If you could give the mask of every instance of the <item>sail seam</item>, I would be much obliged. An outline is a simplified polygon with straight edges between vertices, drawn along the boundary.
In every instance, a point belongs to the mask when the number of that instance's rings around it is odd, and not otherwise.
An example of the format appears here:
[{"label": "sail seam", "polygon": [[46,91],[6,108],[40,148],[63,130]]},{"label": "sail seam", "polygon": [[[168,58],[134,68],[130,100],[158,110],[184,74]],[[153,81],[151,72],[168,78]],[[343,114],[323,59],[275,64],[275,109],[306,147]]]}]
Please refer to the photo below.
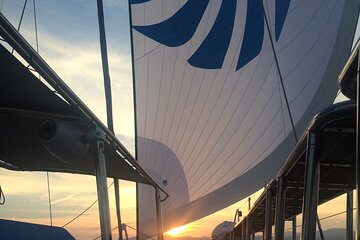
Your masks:
[{"label": "sail seam", "polygon": [[[244,95],[242,95],[242,97],[235,108],[226,124],[221,133],[219,139],[223,136],[225,130],[230,123],[233,119],[236,113],[241,105]],[[219,153],[217,153],[216,157],[213,158],[213,160],[207,168],[204,173],[199,176],[201,177],[196,180],[196,184],[198,182],[200,178],[202,178],[207,171],[214,163],[219,156]],[[234,135],[237,131],[242,123],[245,117],[244,116],[240,122],[239,120],[239,123],[236,129],[237,129],[228,140],[227,143],[232,140]],[[252,76],[246,87],[246,88],[245,92],[247,90],[254,75],[252,75]],[[262,53],[258,62],[256,66],[256,68],[258,67],[262,57]],[[212,152],[208,152],[204,158],[205,159],[207,159],[211,153]],[[259,96],[261,89],[256,93],[255,99]],[[248,107],[247,112],[252,108],[253,104],[253,103]],[[216,122],[215,126],[217,126],[220,120],[220,116]],[[202,154],[203,150],[194,158],[196,159],[198,158],[200,154]],[[194,177],[195,173],[190,176],[189,181]],[[212,130],[210,134],[210,136],[212,136],[214,130]],[[189,170],[192,169],[193,163],[189,168]],[[201,167],[202,166],[204,162],[203,161],[199,167]],[[269,73],[272,67],[269,67]],[[215,143],[216,144],[217,144],[219,140]],[[228,103],[227,101],[226,106]],[[245,116],[246,114],[242,115]],[[185,172],[188,173],[188,172],[189,171]]]}]

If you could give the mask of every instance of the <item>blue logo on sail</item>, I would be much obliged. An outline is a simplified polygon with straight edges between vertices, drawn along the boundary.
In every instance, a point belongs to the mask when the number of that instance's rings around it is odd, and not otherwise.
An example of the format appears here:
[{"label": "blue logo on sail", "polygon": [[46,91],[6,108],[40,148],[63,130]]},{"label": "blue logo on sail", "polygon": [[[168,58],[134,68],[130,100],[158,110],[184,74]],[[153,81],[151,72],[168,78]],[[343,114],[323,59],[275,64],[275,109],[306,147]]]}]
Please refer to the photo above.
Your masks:
[{"label": "blue logo on sail", "polygon": [[[208,5],[209,0],[190,0],[172,16],[168,19],[157,24],[142,26],[133,26],[134,29],[157,42],[170,47],[177,47],[182,45],[189,41],[193,36]],[[237,0],[223,0],[217,17],[210,31],[199,47],[188,60],[189,64],[195,67],[207,69],[221,69],[228,50],[233,31],[236,10]],[[247,0],[247,13],[244,34],[236,69],[238,70],[255,58],[261,52],[264,35],[264,14],[262,0]],[[275,37],[278,41],[284,24],[291,0],[276,0],[275,13]],[[146,2],[151,0],[132,0],[130,4],[137,4]]]}]

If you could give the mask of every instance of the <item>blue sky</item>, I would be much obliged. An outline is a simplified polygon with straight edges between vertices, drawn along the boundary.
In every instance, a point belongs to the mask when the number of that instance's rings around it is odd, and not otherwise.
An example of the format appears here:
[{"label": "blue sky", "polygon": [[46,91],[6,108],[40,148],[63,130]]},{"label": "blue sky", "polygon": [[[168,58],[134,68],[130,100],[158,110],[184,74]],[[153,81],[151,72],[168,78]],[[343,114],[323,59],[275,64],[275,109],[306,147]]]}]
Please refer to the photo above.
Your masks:
[{"label": "blue sky", "polygon": [[[40,52],[43,57],[75,92],[94,112],[102,121],[106,123],[105,103],[100,56],[96,1],[82,0],[73,1],[67,0],[36,0],[37,10]],[[120,140],[133,152],[134,148],[134,129],[132,87],[128,9],[127,0],[104,0],[105,18],[113,96],[115,131]],[[37,222],[45,224],[49,224],[48,213],[46,179],[45,173],[16,173],[0,169],[0,184],[3,188],[7,197],[7,202],[5,206],[0,206],[0,218],[5,218]],[[60,226],[91,204],[96,198],[95,177],[50,173],[55,224]],[[86,239],[97,236],[99,230],[96,205],[89,213],[68,228],[78,239]],[[122,190],[122,203],[126,202],[122,207],[124,221],[134,226],[135,196],[134,185],[126,182],[121,182]],[[16,27],[20,18],[21,11],[24,1],[20,0],[0,0],[0,7],[3,1],[2,12]],[[29,0],[20,32],[35,46],[34,22],[32,5],[33,1]],[[213,225],[232,218],[235,207],[232,207],[209,220]],[[112,206],[112,223],[115,223],[112,188],[109,195]],[[360,31],[359,27],[355,38],[359,37]],[[211,231],[202,234],[209,236]],[[219,215],[223,218],[229,218],[219,220]],[[198,223],[205,225],[207,221]]]}]

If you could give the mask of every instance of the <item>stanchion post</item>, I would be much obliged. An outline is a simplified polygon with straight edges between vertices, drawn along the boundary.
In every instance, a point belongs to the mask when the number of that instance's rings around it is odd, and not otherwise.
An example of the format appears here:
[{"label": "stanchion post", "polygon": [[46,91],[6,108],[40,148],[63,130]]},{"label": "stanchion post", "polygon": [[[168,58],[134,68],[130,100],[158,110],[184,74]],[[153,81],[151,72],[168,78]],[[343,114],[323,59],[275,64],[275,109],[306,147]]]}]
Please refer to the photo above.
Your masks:
[{"label": "stanchion post", "polygon": [[351,190],[347,192],[346,203],[346,240],[353,240],[353,191]]},{"label": "stanchion post", "polygon": [[302,212],[303,216],[302,223],[301,240],[311,240],[315,239],[316,235],[317,212],[318,200],[319,181],[320,175],[320,166],[317,157],[317,138],[316,133],[308,132],[306,159],[305,167],[304,186],[303,207]]},{"label": "stanchion post", "polygon": [[280,177],[277,182],[276,206],[275,211],[275,236],[274,236],[276,240],[283,240],[284,238],[285,215],[285,201],[286,187],[286,183],[284,178]]},{"label": "stanchion post", "polygon": [[104,135],[98,127],[94,135],[100,137],[95,140],[96,148],[96,152],[97,156],[95,160],[95,171],[97,188],[98,200],[99,211],[101,231],[101,236],[102,240],[112,240],[111,231],[111,225],[110,218],[109,203],[107,183],[106,165],[105,161],[104,146],[104,141],[100,138]]},{"label": "stanchion post", "polygon": [[360,106],[360,77],[359,73],[360,69],[360,57],[359,48],[358,51],[358,59],[357,74],[356,79],[357,83],[357,87],[356,114],[356,200],[357,198],[356,205],[356,240],[360,240],[360,188],[360,164],[359,160],[360,140],[360,133],[359,135],[360,129],[360,114],[359,110]]},{"label": "stanchion post", "polygon": [[163,223],[162,212],[160,198],[160,193],[158,189],[156,187],[155,189],[156,205],[157,223],[157,228],[158,240],[163,240]]},{"label": "stanchion post", "polygon": [[266,192],[265,212],[265,220],[264,239],[267,240],[271,240],[272,238],[272,225],[273,211],[272,209],[273,205],[273,201],[271,191],[271,189],[267,189]]},{"label": "stanchion post", "polygon": [[292,219],[292,239],[295,240],[296,240],[297,235],[296,234],[296,217],[295,215]]}]

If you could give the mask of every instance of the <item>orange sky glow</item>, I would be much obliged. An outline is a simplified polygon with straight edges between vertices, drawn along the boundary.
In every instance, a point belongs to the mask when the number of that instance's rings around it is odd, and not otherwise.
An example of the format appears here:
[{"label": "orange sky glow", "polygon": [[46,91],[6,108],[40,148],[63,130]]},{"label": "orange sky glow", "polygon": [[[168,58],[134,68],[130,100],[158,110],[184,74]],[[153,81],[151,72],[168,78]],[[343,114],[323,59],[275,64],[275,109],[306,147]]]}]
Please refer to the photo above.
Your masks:
[{"label": "orange sky glow", "polygon": [[[0,169],[0,183],[4,191],[7,203],[0,207],[1,218],[50,225],[46,177],[46,173],[14,172]],[[97,199],[95,177],[70,174],[50,173],[51,192],[51,196],[53,216],[53,225],[58,226],[62,226],[85,209]],[[224,221],[232,221],[237,207],[246,215],[248,211],[248,200],[246,198],[224,209],[204,218],[176,229],[165,234],[165,239],[181,238],[185,236],[210,238],[213,229],[219,224]],[[93,239],[100,235],[97,203],[91,209],[75,221],[65,227],[76,239]],[[130,237],[135,236],[135,232],[131,227],[136,228],[135,184],[130,182],[120,181],[121,205],[121,210],[122,222],[128,225],[127,231]],[[319,206],[319,217],[322,218],[345,210],[345,197],[344,195],[323,205]],[[328,219],[322,221],[324,230],[332,228],[345,228],[345,213],[338,216]],[[114,190],[110,186],[109,195],[112,227],[116,227],[116,220],[114,200]],[[253,204],[262,191],[262,189],[252,195],[251,205]],[[117,232],[113,230],[113,237],[117,237]],[[301,225],[301,217],[299,216],[297,222]],[[290,228],[290,222],[286,224],[285,228]],[[112,180],[108,179],[108,184],[111,184]]]}]

